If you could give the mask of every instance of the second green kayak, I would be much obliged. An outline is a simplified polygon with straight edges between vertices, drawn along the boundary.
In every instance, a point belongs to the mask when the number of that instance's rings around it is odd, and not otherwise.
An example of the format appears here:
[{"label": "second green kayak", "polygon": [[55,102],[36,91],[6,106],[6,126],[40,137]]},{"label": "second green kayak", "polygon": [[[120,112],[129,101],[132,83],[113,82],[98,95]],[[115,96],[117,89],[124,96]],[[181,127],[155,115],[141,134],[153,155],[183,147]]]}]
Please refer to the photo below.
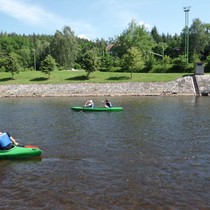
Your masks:
[{"label": "second green kayak", "polygon": [[90,107],[86,107],[75,106],[71,107],[72,110],[79,111],[105,111],[109,112],[112,111],[116,112],[119,111],[123,111],[123,108],[121,107],[114,107],[110,108],[102,107],[96,107],[92,108]]}]

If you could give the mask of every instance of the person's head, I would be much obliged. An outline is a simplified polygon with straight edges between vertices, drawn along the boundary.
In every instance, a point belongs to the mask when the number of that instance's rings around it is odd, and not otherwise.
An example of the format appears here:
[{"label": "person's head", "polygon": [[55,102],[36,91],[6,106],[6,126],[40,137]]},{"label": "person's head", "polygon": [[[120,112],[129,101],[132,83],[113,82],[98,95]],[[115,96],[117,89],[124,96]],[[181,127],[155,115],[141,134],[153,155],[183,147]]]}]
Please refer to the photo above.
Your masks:
[{"label": "person's head", "polygon": [[105,101],[108,102],[107,98]]}]

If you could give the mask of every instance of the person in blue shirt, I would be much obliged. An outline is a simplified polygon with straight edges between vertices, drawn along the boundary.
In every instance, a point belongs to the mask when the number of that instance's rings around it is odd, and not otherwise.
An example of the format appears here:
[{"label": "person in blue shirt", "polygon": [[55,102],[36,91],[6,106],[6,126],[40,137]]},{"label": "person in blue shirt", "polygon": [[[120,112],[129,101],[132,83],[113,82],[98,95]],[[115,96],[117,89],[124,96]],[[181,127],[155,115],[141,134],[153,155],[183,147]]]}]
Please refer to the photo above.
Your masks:
[{"label": "person in blue shirt", "polygon": [[14,145],[18,145],[20,143],[17,143],[15,139],[7,132],[2,133],[1,131],[0,134],[0,149],[3,150],[8,150],[14,147]]}]

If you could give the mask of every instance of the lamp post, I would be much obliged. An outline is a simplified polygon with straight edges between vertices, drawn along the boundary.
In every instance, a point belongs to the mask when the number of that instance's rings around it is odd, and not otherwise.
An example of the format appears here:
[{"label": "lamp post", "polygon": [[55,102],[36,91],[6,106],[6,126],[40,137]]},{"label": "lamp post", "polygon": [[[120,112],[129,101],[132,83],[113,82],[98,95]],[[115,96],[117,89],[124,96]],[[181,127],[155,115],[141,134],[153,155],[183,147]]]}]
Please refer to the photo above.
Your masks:
[{"label": "lamp post", "polygon": [[190,6],[186,7],[183,8],[185,13],[185,57],[188,64],[189,58],[189,16]]},{"label": "lamp post", "polygon": [[37,50],[33,49],[33,53],[34,61],[34,69],[36,72],[36,51]]}]

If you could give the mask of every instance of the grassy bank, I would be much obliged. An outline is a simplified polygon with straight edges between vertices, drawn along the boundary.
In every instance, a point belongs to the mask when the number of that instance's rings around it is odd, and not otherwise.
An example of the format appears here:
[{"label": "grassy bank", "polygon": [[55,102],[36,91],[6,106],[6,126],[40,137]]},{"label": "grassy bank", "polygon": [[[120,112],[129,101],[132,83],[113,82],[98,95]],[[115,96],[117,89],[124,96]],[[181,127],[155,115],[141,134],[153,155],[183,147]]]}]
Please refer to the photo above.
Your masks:
[{"label": "grassy bank", "polygon": [[175,80],[183,76],[183,73],[133,73],[131,80],[130,77],[130,73],[105,72],[94,72],[90,74],[90,78],[88,81],[86,78],[86,71],[56,71],[52,72],[49,79],[46,75],[39,71],[29,71],[25,72],[20,72],[19,74],[15,74],[14,79],[11,78],[11,73],[0,72],[0,85],[13,84],[56,84],[79,83],[83,82],[90,83],[97,83],[120,82],[166,82]]}]

